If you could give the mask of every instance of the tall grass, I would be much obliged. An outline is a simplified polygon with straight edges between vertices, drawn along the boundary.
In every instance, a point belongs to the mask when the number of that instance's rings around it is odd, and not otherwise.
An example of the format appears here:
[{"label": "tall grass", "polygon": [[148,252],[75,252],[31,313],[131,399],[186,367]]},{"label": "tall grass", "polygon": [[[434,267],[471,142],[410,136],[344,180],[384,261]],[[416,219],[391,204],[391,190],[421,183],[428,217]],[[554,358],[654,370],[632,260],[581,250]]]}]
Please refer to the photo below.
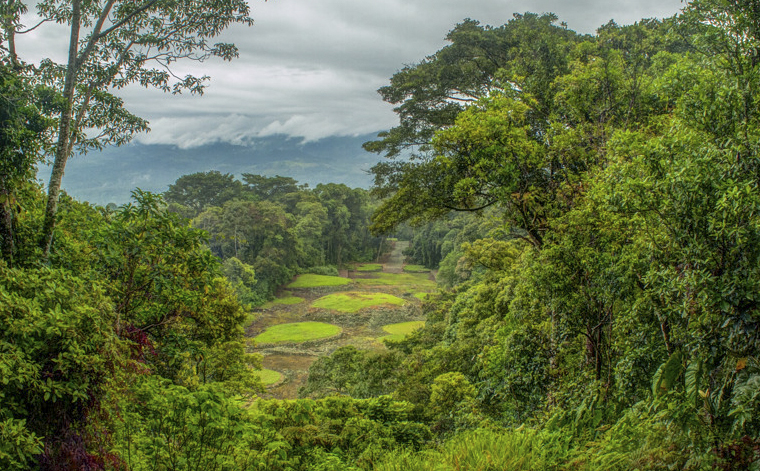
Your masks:
[{"label": "tall grass", "polygon": [[428,450],[417,452],[406,451],[390,453],[379,463],[375,466],[375,471],[494,471],[508,470],[514,471],[542,469],[540,456],[537,452],[536,432],[531,429],[500,432],[484,429],[478,429],[460,434],[441,445],[439,450]]}]

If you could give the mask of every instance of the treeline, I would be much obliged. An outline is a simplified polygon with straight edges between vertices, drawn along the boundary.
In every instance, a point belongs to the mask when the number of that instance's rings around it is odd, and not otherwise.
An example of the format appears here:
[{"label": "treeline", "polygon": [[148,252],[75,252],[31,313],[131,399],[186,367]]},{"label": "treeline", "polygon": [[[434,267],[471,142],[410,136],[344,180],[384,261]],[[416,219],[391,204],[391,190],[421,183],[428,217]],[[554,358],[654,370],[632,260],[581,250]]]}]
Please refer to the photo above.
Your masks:
[{"label": "treeline", "polygon": [[[245,303],[259,304],[271,298],[277,288],[287,283],[296,273],[308,272],[337,275],[339,267],[349,261],[372,261],[381,253],[383,238],[371,235],[368,229],[370,217],[377,205],[366,190],[350,188],[342,184],[318,184],[313,190],[289,177],[242,174],[242,183],[232,175],[211,171],[183,176],[170,186],[164,196],[169,205],[168,209],[190,219],[192,226],[204,230],[208,235],[207,245],[215,255],[224,261],[224,273],[239,286],[238,292]],[[249,275],[245,280],[240,273],[247,268]]]}]

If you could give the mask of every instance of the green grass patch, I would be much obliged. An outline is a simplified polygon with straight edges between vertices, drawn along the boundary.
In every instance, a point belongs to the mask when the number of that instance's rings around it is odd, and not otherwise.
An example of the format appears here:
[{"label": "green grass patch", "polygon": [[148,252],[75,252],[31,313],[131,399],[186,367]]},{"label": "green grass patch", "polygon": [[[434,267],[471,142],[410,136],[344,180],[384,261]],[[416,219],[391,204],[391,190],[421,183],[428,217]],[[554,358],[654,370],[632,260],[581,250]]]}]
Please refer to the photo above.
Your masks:
[{"label": "green grass patch", "polygon": [[340,286],[349,284],[351,280],[342,277],[310,274],[305,274],[298,276],[296,280],[288,285],[288,288],[312,288],[319,287]]},{"label": "green grass patch", "polygon": [[366,264],[358,265],[355,269],[356,271],[363,272],[368,272],[381,271],[383,268],[382,264],[376,264],[372,263],[374,264]]},{"label": "green grass patch", "polygon": [[276,371],[267,369],[263,369],[254,371],[254,374],[259,377],[261,381],[264,386],[269,386],[278,382],[283,378],[282,374]]},{"label": "green grass patch", "polygon": [[422,301],[425,301],[430,293],[420,292],[416,293],[415,292],[413,296]]},{"label": "green grass patch", "polygon": [[300,297],[294,296],[288,296],[286,297],[278,298],[270,302],[274,305],[290,305],[299,304],[305,301],[305,299]]},{"label": "green grass patch", "polygon": [[421,328],[425,325],[425,321],[410,321],[401,323],[389,324],[382,327],[384,331],[390,334],[399,334],[406,335],[412,332]]},{"label": "green grass patch", "polygon": [[404,272],[413,273],[429,273],[431,270],[421,265],[415,265],[409,264],[411,265],[407,265],[403,266],[403,270]]},{"label": "green grass patch", "polygon": [[423,327],[425,323],[424,321],[409,321],[411,322],[406,322],[384,325],[382,329],[390,335],[382,337],[381,340],[391,340],[395,341],[402,340],[407,335]]},{"label": "green grass patch", "polygon": [[343,332],[340,327],[329,324],[318,322],[300,322],[275,325],[267,329],[255,338],[255,342],[268,344],[277,343],[298,343],[312,340],[316,340],[335,336]]},{"label": "green grass patch", "polygon": [[395,296],[385,293],[370,293],[348,292],[341,292],[328,295],[320,298],[312,303],[312,307],[335,310],[340,312],[349,313],[354,313],[366,308],[389,304],[401,306],[406,303],[404,300]]},{"label": "green grass patch", "polygon": [[398,274],[390,273],[377,273],[371,278],[363,278],[353,280],[357,283],[363,286],[389,286],[403,288],[412,291],[433,291],[436,287],[436,282],[429,280],[427,274],[407,273]]},{"label": "green grass patch", "polygon": [[294,305],[302,303],[306,300],[300,297],[294,296],[288,291],[284,291],[280,297],[266,303],[261,307],[264,309],[269,309],[275,306],[280,305]]}]

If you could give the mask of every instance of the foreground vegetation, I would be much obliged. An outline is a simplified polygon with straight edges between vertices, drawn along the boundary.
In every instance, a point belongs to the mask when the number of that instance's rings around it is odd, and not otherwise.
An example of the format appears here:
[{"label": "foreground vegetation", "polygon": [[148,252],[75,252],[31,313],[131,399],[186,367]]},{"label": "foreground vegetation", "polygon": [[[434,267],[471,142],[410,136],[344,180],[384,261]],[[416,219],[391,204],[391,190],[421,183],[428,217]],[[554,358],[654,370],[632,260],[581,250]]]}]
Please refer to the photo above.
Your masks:
[{"label": "foreground vegetation", "polygon": [[[702,470],[760,469],[760,324],[756,289],[760,284],[760,76],[758,10],[752,2],[691,2],[680,17],[622,27],[610,22],[594,36],[581,36],[561,26],[553,15],[520,15],[497,29],[466,21],[449,33],[450,45],[420,63],[401,70],[380,93],[397,107],[402,123],[366,148],[395,157],[413,147],[417,158],[391,160],[375,168],[377,206],[366,192],[332,184],[309,190],[286,178],[246,175],[243,182],[213,172],[184,177],[163,198],[136,190],[133,203],[116,209],[95,207],[62,197],[49,246],[45,195],[33,178],[60,112],[60,91],[25,78],[6,55],[0,70],[1,233],[0,288],[0,469],[407,470],[503,469],[592,470],[669,469]],[[248,318],[244,305],[259,305],[300,272],[303,289],[321,291],[345,261],[374,261],[382,239],[368,233],[366,222],[374,205],[372,230],[410,235],[409,257],[417,264],[435,270],[445,290],[424,300],[425,325],[382,348],[363,350],[348,344],[314,361],[298,401],[263,400],[259,356],[248,353],[242,327]],[[427,273],[375,273],[356,280],[356,286],[386,286],[411,296],[432,286]],[[318,331],[310,325],[283,338],[296,343]],[[410,234],[405,223],[426,224]],[[340,327],[318,324],[336,334]]]}]

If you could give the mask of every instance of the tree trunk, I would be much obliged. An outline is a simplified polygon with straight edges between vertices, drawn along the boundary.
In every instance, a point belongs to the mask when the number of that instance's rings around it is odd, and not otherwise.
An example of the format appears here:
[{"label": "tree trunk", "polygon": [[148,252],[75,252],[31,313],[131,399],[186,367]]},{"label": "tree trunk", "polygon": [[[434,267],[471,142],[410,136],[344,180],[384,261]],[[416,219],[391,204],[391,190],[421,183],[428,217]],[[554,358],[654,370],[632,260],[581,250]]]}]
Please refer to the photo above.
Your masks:
[{"label": "tree trunk", "polygon": [[65,167],[70,153],[71,128],[76,78],[79,69],[77,58],[81,18],[81,0],[74,0],[72,4],[72,13],[70,41],[68,63],[63,92],[66,105],[61,115],[53,167],[48,188],[48,196],[42,233],[41,246],[43,250],[43,259],[47,262],[52,245],[60,190]]}]

